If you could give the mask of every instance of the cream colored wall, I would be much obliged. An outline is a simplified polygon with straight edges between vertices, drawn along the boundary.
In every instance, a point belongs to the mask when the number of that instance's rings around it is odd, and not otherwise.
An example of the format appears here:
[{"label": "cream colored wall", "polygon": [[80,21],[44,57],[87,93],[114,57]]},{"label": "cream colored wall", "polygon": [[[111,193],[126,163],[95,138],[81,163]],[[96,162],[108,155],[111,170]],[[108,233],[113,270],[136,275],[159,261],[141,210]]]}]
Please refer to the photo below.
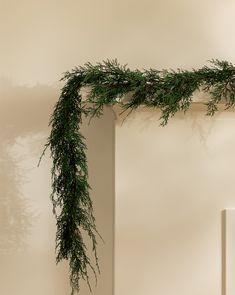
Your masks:
[{"label": "cream colored wall", "polygon": [[0,181],[1,185],[0,202],[0,293],[12,295],[17,293],[21,295],[30,294],[64,294],[69,292],[68,286],[65,275],[67,271],[66,266],[61,265],[56,268],[54,250],[55,228],[55,221],[53,217],[49,198],[50,190],[50,162],[48,157],[44,160],[40,168],[37,168],[38,156],[40,155],[45,138],[49,131],[46,124],[50,111],[55,100],[55,91],[46,86],[39,86],[31,88],[14,86],[7,81],[1,80],[0,137],[0,154],[1,168]]},{"label": "cream colored wall", "polygon": [[127,63],[132,67],[144,68],[153,67],[159,68],[172,67],[197,67],[203,65],[206,60],[213,58],[227,59],[234,62],[234,12],[235,4],[233,0],[222,1],[218,0],[197,1],[189,0],[117,0],[92,0],[88,1],[74,0],[25,0],[19,1],[1,0],[0,19],[1,52],[0,59],[0,75],[12,79],[16,83],[26,85],[38,83],[50,85],[61,79],[61,73],[88,61],[94,62],[109,58],[117,58],[122,63]]},{"label": "cream colored wall", "polygon": [[[0,0],[0,102],[1,142],[0,147],[1,169],[0,180],[1,184],[0,247],[0,293],[9,295],[16,294],[68,294],[67,273],[66,267],[54,265],[54,244],[55,222],[51,214],[49,197],[51,160],[47,157],[40,168],[36,168],[37,161],[49,131],[47,124],[62,85],[58,82],[63,72],[89,61],[94,62],[116,57],[121,63],[128,63],[131,68],[200,67],[207,60],[213,58],[227,59],[234,62],[234,1],[202,0],[195,1],[185,0],[139,1],[129,0],[109,1],[49,0],[45,1],[27,0],[18,1]],[[107,111],[106,118],[95,127],[89,127],[85,132],[88,136],[90,167],[98,226],[106,241],[105,245],[99,244],[100,258],[103,269],[95,294],[110,295],[113,287],[112,277],[113,199],[113,155],[113,114]],[[131,160],[122,165],[120,144],[131,149],[130,135],[124,132],[128,125],[124,125],[122,131],[117,126],[117,193],[116,198],[117,218],[116,259],[117,263],[116,272],[116,292],[122,289],[126,281],[120,277],[121,262],[126,260],[129,247],[138,252],[134,238],[122,253],[122,248],[126,241],[119,235],[123,230],[123,236],[131,225],[127,219],[132,219],[129,215],[127,193],[130,197],[135,195],[128,190],[120,191],[119,187],[124,174],[128,179],[134,175],[124,170],[131,169]],[[169,275],[163,254],[160,265],[158,260],[165,242],[171,242],[167,237],[158,246],[155,257],[147,246],[153,269],[159,264],[164,271],[157,270],[161,293],[166,294],[170,277],[184,275],[172,268]],[[178,124],[176,119],[176,127],[164,131],[163,137],[176,138],[173,132],[180,132],[180,136],[187,138],[193,133],[183,124]],[[218,275],[218,246],[210,257],[216,265],[213,275],[205,268],[206,278],[214,279],[214,274]],[[141,184],[140,179],[149,177],[147,173],[140,175],[135,171],[134,181]],[[216,242],[218,227],[209,233],[211,238],[208,243]],[[183,256],[172,252],[169,258],[174,263]],[[133,287],[131,274],[137,272],[136,268],[127,268],[130,272],[129,286]],[[221,194],[231,197],[227,188],[221,184]],[[136,122],[131,128],[136,131],[142,125],[140,113],[140,122]],[[218,292],[217,287],[220,277],[216,278],[214,284],[209,284]],[[189,193],[186,199],[195,202],[194,193]],[[160,217],[155,217],[152,222],[160,230],[158,221]],[[189,288],[193,288],[195,283],[194,279],[187,281]],[[194,138],[199,150],[203,153],[199,139]],[[150,146],[154,141],[151,134],[146,139]],[[207,130],[209,124],[201,122],[200,128]],[[215,138],[219,140],[221,132],[215,128]],[[149,277],[143,284],[147,288],[152,281]],[[154,187],[148,185],[148,191],[155,195]],[[194,113],[190,112],[188,121],[193,120]],[[198,261],[195,271],[202,266]],[[198,226],[198,236],[201,240],[201,232]],[[170,160],[176,161],[177,157],[173,155]],[[197,255],[200,259],[203,246]],[[167,195],[171,199],[170,186]],[[95,176],[100,167],[103,171]],[[103,136],[98,142],[98,133]],[[184,218],[178,211],[179,219]],[[99,154],[97,154],[97,144],[99,144]],[[179,290],[183,283],[179,280]],[[122,213],[123,224],[119,217]],[[196,259],[192,254],[189,259]],[[168,244],[167,251],[172,250]],[[157,170],[150,165],[149,169]],[[211,218],[213,226],[215,219]],[[105,164],[101,161],[105,157]],[[188,251],[192,250],[188,244]],[[140,276],[146,275],[144,271]],[[187,169],[192,169],[190,164]],[[218,223],[216,210],[215,216]],[[135,280],[135,284],[141,280]]]}]

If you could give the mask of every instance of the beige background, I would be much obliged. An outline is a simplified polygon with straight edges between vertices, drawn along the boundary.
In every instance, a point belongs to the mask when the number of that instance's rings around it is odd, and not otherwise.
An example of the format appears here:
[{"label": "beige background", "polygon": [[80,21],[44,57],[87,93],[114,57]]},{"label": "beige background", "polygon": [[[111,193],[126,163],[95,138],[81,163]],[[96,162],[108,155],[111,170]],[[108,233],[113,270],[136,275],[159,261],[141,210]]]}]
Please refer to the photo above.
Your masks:
[{"label": "beige background", "polygon": [[[111,1],[81,1],[77,0],[45,1],[24,0],[20,1],[0,0],[0,156],[1,164],[0,181],[1,185],[0,226],[0,293],[10,295],[17,294],[55,295],[69,294],[66,265],[55,266],[54,243],[55,225],[50,206],[50,175],[51,161],[47,155],[40,168],[36,168],[38,158],[49,132],[47,124],[62,85],[58,82],[63,72],[88,61],[94,62],[109,58],[116,58],[122,63],[128,63],[131,68],[189,68],[202,66],[208,59],[215,58],[235,61],[234,21],[235,11],[235,1],[146,0],[142,1],[127,0]],[[234,187],[233,158],[234,143],[233,130],[234,113],[221,113],[216,120],[206,120],[199,108],[191,111],[186,118],[176,117],[167,128],[159,129],[157,121],[147,119],[154,114],[141,112],[121,127],[117,121],[116,148],[116,267],[116,295],[161,293],[165,295],[182,294],[220,294],[220,211],[225,206],[233,206]],[[113,244],[114,136],[113,113],[108,109],[105,118],[86,129],[85,133],[88,138],[89,160],[98,227],[107,243],[99,245],[102,274],[94,294],[110,295],[113,288]],[[182,187],[182,179],[186,181],[186,185]]]}]

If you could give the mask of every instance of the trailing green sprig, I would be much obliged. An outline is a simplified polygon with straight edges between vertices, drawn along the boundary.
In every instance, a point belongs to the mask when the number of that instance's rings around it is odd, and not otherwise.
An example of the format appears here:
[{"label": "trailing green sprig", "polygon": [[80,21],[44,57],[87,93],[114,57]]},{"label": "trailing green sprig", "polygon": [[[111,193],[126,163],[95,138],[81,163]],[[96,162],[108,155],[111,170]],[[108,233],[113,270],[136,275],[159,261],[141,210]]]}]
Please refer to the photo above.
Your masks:
[{"label": "trailing green sprig", "polygon": [[[57,222],[56,246],[57,252],[57,262],[65,259],[69,261],[70,269],[70,281],[72,289],[72,293],[79,290],[81,278],[87,281],[90,291],[89,274],[89,267],[96,277],[96,269],[99,271],[98,259],[96,250],[97,242],[96,237],[98,233],[95,224],[92,203],[89,192],[87,161],[85,152],[86,148],[85,140],[80,131],[83,116],[94,117],[103,115],[103,106],[118,104],[125,110],[131,111],[141,106],[157,108],[161,110],[161,126],[166,125],[170,117],[174,116],[179,111],[187,111],[192,102],[192,96],[196,90],[203,90],[211,95],[207,104],[207,115],[214,115],[218,108],[218,104],[225,99],[226,109],[235,106],[235,69],[233,65],[225,61],[211,60],[211,67],[206,66],[197,70],[160,71],[152,69],[142,71],[129,69],[126,65],[122,66],[115,60],[108,60],[94,65],[88,63],[71,71],[65,73],[63,79],[65,83],[50,121],[51,131],[46,147],[50,147],[51,155],[53,160],[52,177],[52,192],[51,197],[53,205],[53,209]],[[96,262],[96,268],[91,263],[87,253],[87,249],[83,239],[83,233],[87,233],[91,240]],[[82,102],[80,90],[84,86],[91,86],[86,102]],[[134,93],[129,101],[123,102],[121,97],[130,92]]]},{"label": "trailing green sprig", "polygon": [[82,118],[83,110],[81,106],[81,96],[78,92],[81,76],[69,76],[67,83],[62,90],[61,97],[56,105],[50,122],[52,129],[48,142],[53,160],[52,177],[52,186],[53,190],[51,196],[53,204],[53,210],[57,219],[57,233],[56,235],[57,263],[63,259],[69,260],[70,270],[70,280],[72,288],[72,293],[79,290],[79,278],[85,279],[90,287],[87,265],[90,267],[96,276],[95,269],[91,264],[86,252],[86,248],[81,231],[86,231],[91,239],[96,260],[98,267],[98,259],[96,253],[96,229],[94,221],[92,203],[89,194],[89,190],[87,165],[87,161],[85,152],[86,146],[84,142],[84,138],[80,132],[80,126]]}]

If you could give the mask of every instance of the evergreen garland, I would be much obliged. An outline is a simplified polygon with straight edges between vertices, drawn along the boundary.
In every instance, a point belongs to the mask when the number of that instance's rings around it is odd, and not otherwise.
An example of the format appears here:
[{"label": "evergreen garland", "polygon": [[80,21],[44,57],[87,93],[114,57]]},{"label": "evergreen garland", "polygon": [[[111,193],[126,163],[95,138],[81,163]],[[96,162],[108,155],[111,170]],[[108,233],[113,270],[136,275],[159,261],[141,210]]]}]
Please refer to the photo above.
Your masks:
[{"label": "evergreen garland", "polygon": [[[99,267],[97,253],[97,232],[91,199],[89,193],[88,175],[85,140],[80,131],[83,116],[98,117],[102,115],[104,106],[118,104],[122,107],[123,111],[131,111],[141,106],[161,109],[160,125],[165,126],[170,118],[178,111],[187,111],[192,101],[192,96],[196,89],[210,94],[210,98],[206,104],[207,108],[206,114],[212,116],[217,111],[219,103],[224,99],[226,109],[235,106],[235,67],[226,61],[212,60],[210,67],[205,66],[201,69],[189,71],[185,70],[164,70],[160,71],[153,69],[141,71],[137,69],[132,71],[126,65],[122,66],[115,60],[108,60],[94,65],[88,63],[69,72],[66,72],[61,80],[66,81],[60,96],[50,120],[51,130],[45,149],[49,146],[53,160],[52,177],[52,192],[51,197],[53,205],[53,209],[57,222],[56,245],[57,255],[56,259],[57,263],[64,259],[69,260],[70,270],[70,280],[72,292],[79,291],[80,283],[80,278],[86,280],[90,289],[89,276],[89,268],[93,271],[95,278]],[[84,240],[84,234],[88,234],[91,240],[95,258],[96,266],[92,266],[90,259],[87,255],[87,250]],[[82,101],[80,90],[85,86],[90,86],[90,91],[86,101]],[[134,93],[129,101],[123,103],[121,99],[126,93]]]}]

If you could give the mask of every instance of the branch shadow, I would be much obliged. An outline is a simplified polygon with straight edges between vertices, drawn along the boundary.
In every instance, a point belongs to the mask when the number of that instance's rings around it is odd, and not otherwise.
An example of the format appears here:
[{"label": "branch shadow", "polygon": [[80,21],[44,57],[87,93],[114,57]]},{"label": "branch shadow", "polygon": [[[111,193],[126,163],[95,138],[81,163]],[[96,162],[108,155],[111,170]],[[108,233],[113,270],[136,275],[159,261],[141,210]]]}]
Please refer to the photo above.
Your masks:
[{"label": "branch shadow", "polygon": [[[32,169],[36,168],[36,164],[28,170],[23,168],[23,162],[28,161],[34,157],[38,160],[44,145],[48,130],[48,122],[51,111],[56,99],[56,88],[42,85],[38,85],[33,87],[19,86],[15,85],[8,79],[0,78],[0,168],[0,231],[1,235],[0,242],[0,255],[12,253],[12,251],[21,250],[25,247],[33,225],[37,218],[38,213],[33,208],[32,200],[23,194],[22,189]],[[16,150],[20,142],[26,139],[29,141],[27,152],[23,154]],[[35,135],[39,136],[40,140],[36,139]]]}]

